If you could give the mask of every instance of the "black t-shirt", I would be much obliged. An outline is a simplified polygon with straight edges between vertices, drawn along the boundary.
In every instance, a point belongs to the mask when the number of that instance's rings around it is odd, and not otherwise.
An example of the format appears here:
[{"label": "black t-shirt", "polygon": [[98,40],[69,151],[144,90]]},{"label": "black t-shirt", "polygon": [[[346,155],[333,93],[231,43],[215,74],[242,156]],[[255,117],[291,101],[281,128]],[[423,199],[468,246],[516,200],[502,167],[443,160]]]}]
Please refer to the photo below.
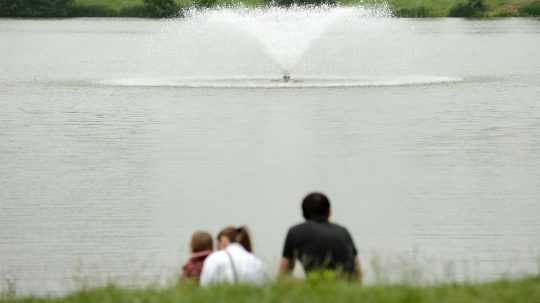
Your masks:
[{"label": "black t-shirt", "polygon": [[283,257],[291,261],[298,259],[302,264],[306,272],[322,269],[340,270],[347,274],[356,274],[354,261],[357,254],[357,250],[351,237],[347,229],[341,226],[325,221],[306,221],[289,229],[286,239],[283,251]]}]

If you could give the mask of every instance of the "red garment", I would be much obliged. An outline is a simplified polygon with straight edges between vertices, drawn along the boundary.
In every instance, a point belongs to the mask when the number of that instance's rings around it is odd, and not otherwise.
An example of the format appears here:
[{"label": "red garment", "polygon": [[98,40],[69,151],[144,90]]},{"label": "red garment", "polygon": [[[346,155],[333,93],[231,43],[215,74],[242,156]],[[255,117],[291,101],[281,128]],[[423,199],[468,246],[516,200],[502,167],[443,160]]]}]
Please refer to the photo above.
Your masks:
[{"label": "red garment", "polygon": [[201,274],[204,261],[208,256],[212,252],[210,251],[204,251],[200,252],[197,252],[192,254],[189,260],[184,264],[182,268],[183,270],[183,277],[190,278],[198,280],[199,279]]}]

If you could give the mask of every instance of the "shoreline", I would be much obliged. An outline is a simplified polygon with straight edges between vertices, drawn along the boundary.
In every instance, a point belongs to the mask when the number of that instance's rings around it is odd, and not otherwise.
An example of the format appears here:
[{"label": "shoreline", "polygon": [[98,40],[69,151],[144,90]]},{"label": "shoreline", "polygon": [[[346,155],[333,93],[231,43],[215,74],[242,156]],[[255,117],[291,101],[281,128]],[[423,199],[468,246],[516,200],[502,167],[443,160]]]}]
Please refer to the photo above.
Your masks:
[{"label": "shoreline", "polygon": [[[373,7],[382,6],[387,8],[391,13],[393,17],[402,18],[436,18],[447,17],[487,19],[513,17],[540,17],[540,0],[506,0],[502,1],[492,0],[390,0],[342,0],[334,4],[338,6],[358,6]],[[103,18],[159,18],[184,17],[184,11],[194,7],[232,7],[237,6],[259,8],[269,5],[265,0],[170,0],[175,2],[165,10],[152,8],[149,3],[153,0],[127,0],[119,2],[103,0],[76,0],[58,11],[38,12],[34,10],[6,12],[2,12],[0,6],[0,18],[21,19],[54,19],[98,17]],[[213,1],[202,6],[199,1]]]}]

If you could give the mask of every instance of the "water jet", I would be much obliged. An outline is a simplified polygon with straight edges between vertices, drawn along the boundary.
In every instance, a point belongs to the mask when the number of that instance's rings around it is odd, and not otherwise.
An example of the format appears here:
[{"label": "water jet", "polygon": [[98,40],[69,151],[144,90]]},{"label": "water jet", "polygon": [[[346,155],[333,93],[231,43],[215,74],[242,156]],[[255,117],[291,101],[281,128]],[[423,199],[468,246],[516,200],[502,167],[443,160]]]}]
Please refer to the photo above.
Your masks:
[{"label": "water jet", "polygon": [[[186,18],[168,23],[160,35],[163,40],[159,45],[168,51],[156,53],[156,57],[162,57],[164,53],[170,54],[169,61],[182,64],[176,69],[168,69],[158,74],[134,78],[106,79],[99,82],[106,85],[205,88],[241,88],[354,87],[421,85],[462,81],[461,77],[452,77],[404,74],[399,71],[404,62],[409,62],[405,53],[396,40],[395,30],[399,27],[386,7],[294,6],[289,8],[277,7],[256,8],[232,7],[209,9],[194,9],[186,13]],[[354,39],[348,39],[345,34],[351,34],[350,28],[355,33]],[[407,31],[398,38],[408,42]],[[179,49],[182,57],[179,61]],[[167,70],[174,70],[169,75]]]},{"label": "water jet", "polygon": [[319,6],[293,6],[286,8],[282,7],[248,8],[242,7],[194,10],[187,14],[187,22],[192,24],[196,28],[205,27],[205,31],[228,29],[232,32],[241,33],[246,38],[251,38],[259,45],[261,49],[276,65],[280,69],[288,72],[294,70],[297,64],[311,48],[319,40],[335,26],[345,24],[352,20],[386,18],[392,15],[386,7],[345,7],[325,5]]}]

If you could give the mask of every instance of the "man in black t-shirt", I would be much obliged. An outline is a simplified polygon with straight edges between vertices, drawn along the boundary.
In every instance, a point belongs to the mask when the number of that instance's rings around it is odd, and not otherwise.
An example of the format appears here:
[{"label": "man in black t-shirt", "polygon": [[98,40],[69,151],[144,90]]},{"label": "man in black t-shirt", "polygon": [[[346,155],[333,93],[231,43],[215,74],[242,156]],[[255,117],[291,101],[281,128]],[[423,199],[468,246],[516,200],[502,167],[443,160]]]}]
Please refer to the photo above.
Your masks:
[{"label": "man in black t-shirt", "polygon": [[287,234],[283,251],[283,256],[280,267],[280,274],[288,274],[293,270],[296,260],[299,260],[302,264],[306,273],[316,270],[324,270],[326,269],[335,270],[351,278],[357,278],[360,282],[362,279],[362,274],[359,260],[357,254],[357,250],[351,237],[347,229],[343,227],[328,221],[330,214],[330,203],[328,199],[324,194],[318,193],[311,193],[304,198],[302,205],[303,215],[307,222],[296,225],[290,228]]}]

